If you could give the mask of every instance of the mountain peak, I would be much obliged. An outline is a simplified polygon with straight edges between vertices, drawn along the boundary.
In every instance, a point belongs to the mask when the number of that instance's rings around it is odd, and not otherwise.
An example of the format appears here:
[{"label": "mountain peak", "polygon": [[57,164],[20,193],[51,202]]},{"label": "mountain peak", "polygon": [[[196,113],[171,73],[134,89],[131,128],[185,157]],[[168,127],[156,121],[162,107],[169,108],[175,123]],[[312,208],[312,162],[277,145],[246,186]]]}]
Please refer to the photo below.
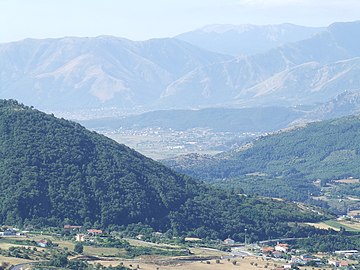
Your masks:
[{"label": "mountain peak", "polygon": [[239,33],[240,33],[254,29],[257,26],[249,24],[238,25],[228,24],[211,24],[213,25],[208,25],[203,27],[198,30],[207,33],[212,33],[212,32],[220,34],[223,33],[230,31],[235,31]]}]

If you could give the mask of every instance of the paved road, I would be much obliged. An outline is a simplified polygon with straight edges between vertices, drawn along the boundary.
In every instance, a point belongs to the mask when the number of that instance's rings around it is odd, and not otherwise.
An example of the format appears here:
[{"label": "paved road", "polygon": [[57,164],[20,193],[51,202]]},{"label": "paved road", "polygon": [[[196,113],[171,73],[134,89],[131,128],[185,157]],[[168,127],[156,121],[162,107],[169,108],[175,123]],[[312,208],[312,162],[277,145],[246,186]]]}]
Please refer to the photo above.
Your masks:
[{"label": "paved road", "polygon": [[254,255],[250,253],[245,251],[238,248],[232,248],[230,254],[234,256],[246,257],[247,256],[251,256]]},{"label": "paved road", "polygon": [[300,238],[285,238],[271,239],[263,241],[258,242],[261,244],[264,244],[272,242],[286,242],[296,240],[305,239],[307,238],[302,237]]},{"label": "paved road", "polygon": [[22,264],[18,264],[11,267],[10,270],[22,270],[29,269],[28,265],[29,266],[33,263],[24,263]]}]

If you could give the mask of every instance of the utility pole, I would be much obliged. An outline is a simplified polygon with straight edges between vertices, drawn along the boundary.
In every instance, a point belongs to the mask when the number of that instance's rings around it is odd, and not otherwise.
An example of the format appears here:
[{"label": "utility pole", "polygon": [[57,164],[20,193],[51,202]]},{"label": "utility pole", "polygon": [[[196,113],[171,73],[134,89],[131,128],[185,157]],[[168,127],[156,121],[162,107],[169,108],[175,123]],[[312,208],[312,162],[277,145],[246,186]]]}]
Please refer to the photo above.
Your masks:
[{"label": "utility pole", "polygon": [[244,240],[244,244],[246,247],[247,241],[247,236],[246,232],[247,234],[247,230],[245,227],[244,231],[245,235]]}]

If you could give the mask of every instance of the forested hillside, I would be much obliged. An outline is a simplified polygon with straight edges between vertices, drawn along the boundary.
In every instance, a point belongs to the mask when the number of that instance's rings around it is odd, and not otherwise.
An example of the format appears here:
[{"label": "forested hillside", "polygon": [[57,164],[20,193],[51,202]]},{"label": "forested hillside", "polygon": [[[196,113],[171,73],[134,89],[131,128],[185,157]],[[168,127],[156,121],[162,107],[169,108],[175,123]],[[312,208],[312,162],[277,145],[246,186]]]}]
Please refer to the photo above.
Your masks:
[{"label": "forested hillside", "polygon": [[231,184],[242,187],[247,191],[251,190],[259,194],[269,196],[277,196],[300,200],[306,199],[309,193],[315,193],[319,190],[312,183],[318,179],[325,181],[347,177],[360,177],[360,120],[359,116],[354,116],[309,124],[306,126],[262,137],[235,151],[218,155],[213,158],[201,159],[182,158],[164,161],[164,163],[181,172],[206,180],[226,179],[231,180]]},{"label": "forested hillside", "polygon": [[299,208],[298,205],[271,200],[240,196],[235,191],[227,192],[208,187],[189,178],[179,174],[123,145],[117,143],[105,137],[89,131],[78,124],[54,117],[18,103],[12,100],[0,100],[0,197],[0,223],[12,225],[61,226],[67,223],[106,228],[140,222],[162,231],[170,230],[177,235],[190,235],[204,237],[224,238],[230,235],[239,240],[243,237],[244,228],[248,228],[249,236],[253,240],[286,235],[303,235],[314,229],[304,227],[290,226],[288,222],[317,221],[325,217],[309,208]]}]

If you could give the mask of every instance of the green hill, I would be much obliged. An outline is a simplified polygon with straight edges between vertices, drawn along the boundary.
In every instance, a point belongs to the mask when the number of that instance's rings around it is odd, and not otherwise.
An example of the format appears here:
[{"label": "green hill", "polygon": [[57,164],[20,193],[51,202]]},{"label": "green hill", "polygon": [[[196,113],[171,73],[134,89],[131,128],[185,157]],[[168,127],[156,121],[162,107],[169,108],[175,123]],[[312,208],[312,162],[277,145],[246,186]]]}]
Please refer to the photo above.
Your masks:
[{"label": "green hill", "polygon": [[16,225],[59,226],[68,223],[105,228],[141,222],[161,231],[171,230],[176,235],[192,235],[203,237],[223,238],[230,235],[239,240],[243,237],[244,228],[248,228],[249,236],[253,239],[262,239],[287,235],[302,235],[308,232],[308,228],[290,226],[289,222],[315,221],[325,218],[316,212],[297,205],[269,199],[261,199],[254,197],[242,197],[233,192],[227,192],[210,187],[179,174],[123,145],[117,143],[103,136],[87,130],[78,124],[46,114],[18,103],[12,100],[0,100],[0,224]]},{"label": "green hill", "polygon": [[310,193],[316,194],[320,190],[312,183],[320,178],[322,184],[331,180],[347,177],[360,177],[360,119],[356,116],[339,119],[313,123],[297,128],[264,136],[235,151],[220,154],[212,158],[190,157],[184,157],[173,160],[164,161],[164,163],[179,171],[204,180],[226,180],[226,185],[233,185],[243,188],[247,192],[270,196],[276,196],[305,201]]}]

